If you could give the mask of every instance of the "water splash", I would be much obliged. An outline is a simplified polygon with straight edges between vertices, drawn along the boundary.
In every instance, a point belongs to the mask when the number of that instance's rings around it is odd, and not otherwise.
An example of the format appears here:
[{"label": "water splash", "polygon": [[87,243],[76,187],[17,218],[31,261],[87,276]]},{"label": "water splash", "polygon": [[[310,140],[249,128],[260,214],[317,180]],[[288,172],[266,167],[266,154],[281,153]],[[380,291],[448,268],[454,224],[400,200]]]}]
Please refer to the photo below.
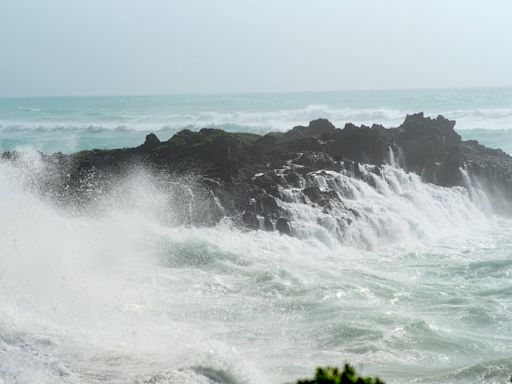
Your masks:
[{"label": "water splash", "polygon": [[[5,382],[34,383],[209,383],[213,382],[282,383],[310,375],[317,364],[339,364],[348,360],[395,383],[423,375],[425,382],[435,382],[439,368],[454,382],[477,381],[483,368],[497,365],[506,371],[503,358],[511,356],[510,295],[506,295],[511,265],[507,260],[512,249],[510,223],[487,216],[466,188],[449,189],[421,183],[420,178],[389,165],[378,168],[361,165],[356,179],[352,171],[311,173],[300,180],[300,188],[282,190],[287,197],[281,203],[290,210],[299,239],[262,231],[242,232],[225,222],[211,228],[176,226],[168,207],[169,197],[144,170],[122,181],[111,195],[101,195],[86,215],[58,207],[36,191],[32,177],[43,178],[46,170],[32,152],[21,168],[0,162],[0,378]],[[304,204],[303,188],[314,187],[334,195],[330,215],[321,206]],[[337,230],[342,220],[352,220],[343,233]],[[480,367],[461,371],[461,367]]]},{"label": "water splash", "polygon": [[[459,234],[484,225],[487,220],[484,212],[488,212],[488,204],[482,191],[471,185],[470,190],[461,187],[453,188],[445,188],[422,182],[420,177],[390,165],[378,167],[369,165],[358,165],[359,178],[353,177],[353,171],[349,170],[340,173],[332,171],[318,171],[299,178],[302,188],[289,188],[281,191],[285,199],[282,204],[285,209],[289,211],[297,234],[300,238],[316,236],[330,246],[336,246],[337,242],[358,247],[373,247],[393,242],[430,241],[436,238],[439,234]],[[305,191],[309,188],[317,189],[318,193],[328,197],[328,201],[312,201]]]}]

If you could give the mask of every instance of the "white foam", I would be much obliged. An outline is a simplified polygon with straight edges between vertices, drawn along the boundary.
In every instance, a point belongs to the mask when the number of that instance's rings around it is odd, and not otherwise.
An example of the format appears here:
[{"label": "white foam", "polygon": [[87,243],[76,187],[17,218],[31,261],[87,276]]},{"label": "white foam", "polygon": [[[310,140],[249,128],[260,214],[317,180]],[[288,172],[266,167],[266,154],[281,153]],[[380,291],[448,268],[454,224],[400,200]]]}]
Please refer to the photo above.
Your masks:
[{"label": "white foam", "polygon": [[[321,104],[311,104],[302,108],[264,111],[246,111],[242,110],[229,112],[199,111],[187,113],[168,113],[162,112],[158,114],[145,116],[132,115],[113,117],[104,121],[100,119],[67,120],[63,117],[50,118],[40,121],[29,120],[25,121],[10,121],[6,119],[0,119],[0,131],[8,132],[24,130],[54,131],[52,130],[100,132],[106,130],[133,131],[138,132],[176,130],[185,128],[198,129],[205,127],[218,127],[247,130],[257,133],[265,133],[271,131],[283,131],[288,130],[297,125],[303,125],[314,119],[323,118],[328,119],[338,127],[342,127],[347,123],[371,125],[375,123],[381,124],[387,127],[395,127],[401,124],[407,114],[418,112],[413,110],[386,108],[342,108]],[[461,109],[440,111],[433,113],[425,112],[435,117],[439,114],[457,121],[457,129],[473,129],[477,128],[492,129],[512,129],[512,108],[489,108],[483,109],[465,110]]]},{"label": "white foam", "polygon": [[340,242],[360,247],[373,247],[391,242],[430,241],[442,234],[443,236],[459,234],[484,225],[486,221],[485,213],[488,206],[482,198],[483,192],[479,191],[473,186],[469,195],[467,188],[446,188],[423,183],[419,176],[389,165],[382,166],[378,175],[373,170],[373,166],[360,165],[360,171],[370,178],[373,186],[362,180],[351,177],[347,172],[341,173],[330,171],[315,172],[306,178],[305,185],[317,187],[321,190],[334,192],[340,200],[330,202],[331,209],[328,213],[321,207],[302,203],[299,190],[283,191],[290,199],[282,205],[291,212],[296,231],[300,237],[317,236],[330,246]]},{"label": "white foam", "polygon": [[[440,275],[439,263],[458,263],[473,256],[463,253],[467,241],[489,247],[485,239],[472,241],[474,225],[480,220],[479,232],[484,231],[488,221],[467,192],[422,184],[417,177],[385,165],[382,176],[375,179],[377,189],[343,174],[329,173],[312,175],[317,186],[353,194],[343,202],[362,213],[341,241],[354,247],[343,246],[328,225],[317,223],[328,218],[316,209],[289,202],[303,240],[262,231],[242,232],[225,223],[213,228],[175,227],[167,226],[167,197],[144,171],[136,172],[118,186],[116,194],[101,197],[95,209],[82,216],[59,208],[36,194],[31,181],[32,176],[45,177],[36,153],[27,154],[22,169],[0,162],[0,381],[27,383],[99,383],[108,382],[207,383],[200,367],[227,373],[239,383],[289,382],[310,374],[316,365],[366,361],[365,367],[409,367],[412,376],[417,375],[417,365],[458,365],[461,353],[476,343],[433,328],[445,318],[442,311],[421,313],[427,291],[431,301],[442,297],[443,289],[465,298],[471,292],[456,274],[455,284]],[[449,251],[420,253],[424,246],[440,238],[449,239]],[[455,362],[445,360],[448,349],[439,352],[428,345],[456,345]],[[390,251],[368,252],[360,249],[368,244],[395,244]],[[460,320],[443,326],[454,334],[460,326]],[[399,251],[410,240],[417,239],[411,252]],[[421,276],[435,276],[422,286]],[[491,339],[501,348],[508,344]],[[449,319],[462,313],[450,311]],[[416,343],[413,353],[407,343]]]}]

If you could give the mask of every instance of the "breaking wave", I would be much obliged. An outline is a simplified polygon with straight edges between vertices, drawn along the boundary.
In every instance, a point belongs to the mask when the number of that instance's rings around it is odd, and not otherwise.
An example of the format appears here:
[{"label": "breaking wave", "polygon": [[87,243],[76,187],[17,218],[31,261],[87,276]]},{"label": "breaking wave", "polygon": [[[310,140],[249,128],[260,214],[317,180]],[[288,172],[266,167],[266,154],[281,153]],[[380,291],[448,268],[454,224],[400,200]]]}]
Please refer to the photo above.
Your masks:
[{"label": "breaking wave", "polygon": [[[404,243],[431,240],[440,234],[453,236],[482,227],[486,222],[486,216],[490,211],[489,204],[485,197],[475,192],[473,187],[468,185],[468,189],[460,187],[454,188],[445,188],[422,182],[419,176],[390,165],[378,167],[367,165],[359,165],[360,178],[355,178],[352,172],[319,171],[305,176],[300,181],[302,188],[293,188],[281,191],[286,197],[283,204],[290,213],[299,236],[315,236],[321,238],[326,244],[335,244],[339,242],[361,248],[371,247],[394,242]],[[315,205],[303,191],[312,190],[333,197],[327,202]]]},{"label": "breaking wave", "polygon": [[[34,152],[27,152],[22,168],[0,162],[0,380],[4,383],[251,383],[286,383],[309,375],[316,365],[352,362],[367,373],[379,374],[390,382],[408,382],[421,376],[421,382],[434,383],[441,377],[453,383],[486,382],[490,369],[494,380],[505,379],[512,354],[509,283],[512,231],[508,219],[491,217],[478,199],[465,188],[444,188],[422,183],[419,178],[389,164],[378,173],[362,165],[368,181],[351,178],[348,173],[314,172],[301,182],[342,195],[330,216],[317,206],[306,205],[295,190],[282,191],[288,198],[282,201],[292,213],[298,235],[297,239],[263,231],[242,232],[226,221],[212,228],[171,225],[173,212],[167,205],[168,197],[147,172],[137,169],[111,194],[85,213],[59,206],[38,193],[33,182],[34,175],[44,177],[45,170]],[[349,207],[351,225],[341,235],[335,229]]]},{"label": "breaking wave", "polygon": [[[301,108],[284,110],[219,112],[209,111],[200,111],[188,113],[167,113],[163,111],[157,114],[144,116],[130,115],[111,115],[105,120],[105,116],[92,119],[88,116],[84,116],[83,120],[78,116],[72,120],[65,120],[65,117],[47,117],[43,120],[11,121],[4,119],[0,119],[0,132],[6,132],[22,130],[48,131],[55,130],[71,131],[75,130],[86,131],[118,130],[123,131],[148,131],[177,130],[185,128],[197,129],[205,127],[217,127],[231,129],[251,130],[256,133],[266,133],[270,131],[283,131],[317,118],[326,118],[341,127],[348,122],[369,125],[378,122],[387,127],[398,126],[404,119],[406,115],[418,111],[387,108],[370,108],[364,109],[338,108],[327,105],[317,104],[312,104]],[[457,128],[462,129],[512,129],[512,108],[498,108],[496,109],[452,110],[437,111],[430,114],[442,114],[446,117],[457,121]],[[424,111],[429,115],[428,109]]]}]

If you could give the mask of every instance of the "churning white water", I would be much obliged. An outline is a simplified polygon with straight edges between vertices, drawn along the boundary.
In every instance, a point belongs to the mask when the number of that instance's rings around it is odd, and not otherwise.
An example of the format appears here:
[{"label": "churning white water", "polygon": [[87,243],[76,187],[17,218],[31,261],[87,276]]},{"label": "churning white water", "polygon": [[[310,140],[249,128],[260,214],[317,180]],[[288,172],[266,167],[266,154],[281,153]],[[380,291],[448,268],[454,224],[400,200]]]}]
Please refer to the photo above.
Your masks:
[{"label": "churning white water", "polygon": [[136,172],[121,185],[117,194],[106,196],[86,213],[62,208],[36,193],[31,181],[34,174],[43,172],[36,157],[28,154],[25,169],[0,162],[0,383],[286,383],[311,374],[316,365],[352,363],[365,373],[381,375],[388,383],[504,383],[512,370],[512,221],[490,215],[483,201],[463,188],[448,189],[421,183],[419,178],[390,165],[383,167],[381,175],[371,175],[374,186],[341,173],[327,172],[312,174],[304,182],[343,193],[343,204],[355,212],[345,233],[337,234],[332,216],[294,199],[294,190],[283,191],[289,198],[283,202],[292,213],[297,238],[260,231],[244,232],[233,228],[227,220],[213,229],[168,225],[173,214],[165,203],[167,198],[143,171]]}]

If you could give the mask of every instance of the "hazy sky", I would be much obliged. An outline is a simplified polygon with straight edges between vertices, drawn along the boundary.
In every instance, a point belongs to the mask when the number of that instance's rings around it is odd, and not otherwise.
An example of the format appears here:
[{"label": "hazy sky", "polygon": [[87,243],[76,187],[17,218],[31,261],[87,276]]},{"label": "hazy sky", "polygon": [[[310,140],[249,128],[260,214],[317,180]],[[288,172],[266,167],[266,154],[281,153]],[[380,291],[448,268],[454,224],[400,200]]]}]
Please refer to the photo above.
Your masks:
[{"label": "hazy sky", "polygon": [[0,0],[0,96],[160,94],[360,89],[485,86],[512,86],[512,0]]}]

